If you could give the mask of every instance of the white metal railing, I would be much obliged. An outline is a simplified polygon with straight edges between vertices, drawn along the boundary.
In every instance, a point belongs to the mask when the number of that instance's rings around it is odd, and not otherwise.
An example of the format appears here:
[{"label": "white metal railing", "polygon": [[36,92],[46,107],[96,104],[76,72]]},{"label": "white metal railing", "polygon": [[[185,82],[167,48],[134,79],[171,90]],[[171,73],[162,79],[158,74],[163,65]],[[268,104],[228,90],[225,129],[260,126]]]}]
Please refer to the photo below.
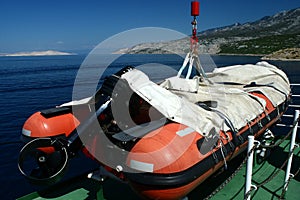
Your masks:
[{"label": "white metal railing", "polygon": [[288,106],[291,108],[300,108],[300,105],[294,105],[292,104]]},{"label": "white metal railing", "polygon": [[293,115],[283,114],[282,116],[284,117],[293,118],[294,116]]},{"label": "white metal railing", "polygon": [[[277,124],[278,127],[283,127],[292,128],[293,126],[294,125],[281,124]],[[300,128],[300,126],[297,126],[297,128]]]},{"label": "white metal railing", "polygon": [[[300,104],[298,103],[296,104],[291,104],[290,103],[289,108],[293,109],[297,110],[295,109],[300,109]],[[291,128],[294,126],[292,125],[279,123],[275,125],[278,127],[284,127]],[[285,118],[294,118],[294,115],[290,114],[283,114],[282,117]],[[293,88],[298,88],[300,87],[300,83],[292,83],[289,85],[295,87]],[[298,101],[300,101],[300,94],[292,94],[292,98],[297,98]],[[300,128],[300,126],[297,126],[297,128]]]},{"label": "white metal railing", "polygon": [[294,148],[296,147],[295,143],[297,132],[298,122],[299,114],[299,110],[297,110],[295,111],[294,124],[296,121],[295,128],[294,126],[293,131],[291,139],[290,147],[289,151],[290,155],[289,157],[287,166],[286,171],[284,186],[283,190],[287,191],[288,187],[288,183],[291,176],[292,178],[293,174],[290,173],[292,163],[293,155]]},{"label": "white metal railing", "polygon": [[250,135],[248,137],[248,145],[247,156],[248,156],[246,168],[246,172],[245,187],[244,199],[246,200],[250,200],[251,196],[250,193],[252,189],[256,190],[258,188],[254,185],[252,185],[252,179],[253,163],[253,159],[255,144],[254,136]]},{"label": "white metal railing", "polygon": [[294,86],[300,86],[300,83],[292,83],[289,85]]},{"label": "white metal railing", "polygon": [[[248,148],[247,152],[248,152],[247,156],[248,156],[246,168],[245,188],[244,197],[245,200],[250,200],[251,196],[251,191],[253,190],[257,190],[258,186],[252,185],[252,179],[253,163],[253,159],[255,148],[261,144],[258,141],[254,140],[254,136],[249,135],[248,138]],[[294,175],[290,173],[292,164],[293,156],[294,149],[299,146],[295,143],[297,133],[297,129],[299,128],[298,124],[299,118],[298,120],[299,116],[300,113],[298,109],[297,111],[296,109],[294,117],[294,123],[293,121],[294,126],[290,125],[293,127],[292,131],[292,135],[290,145],[288,161],[286,169],[286,172],[284,181],[283,194],[287,191],[289,182],[290,180]]]}]

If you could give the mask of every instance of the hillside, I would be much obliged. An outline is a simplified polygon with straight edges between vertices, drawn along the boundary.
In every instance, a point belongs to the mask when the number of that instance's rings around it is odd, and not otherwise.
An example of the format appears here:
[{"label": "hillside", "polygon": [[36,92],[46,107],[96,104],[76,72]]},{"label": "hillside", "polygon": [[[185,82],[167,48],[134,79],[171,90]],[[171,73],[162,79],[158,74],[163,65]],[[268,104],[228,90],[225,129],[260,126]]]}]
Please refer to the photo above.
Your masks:
[{"label": "hillside", "polygon": [[281,49],[292,48],[300,48],[300,8],[287,11],[281,12],[273,16],[265,17],[257,21],[252,23],[248,23],[241,25],[237,25],[230,27],[224,29],[218,30],[214,33],[209,34],[205,33],[203,34],[204,38],[207,37],[220,37],[221,35],[228,40],[237,37],[239,38],[233,41],[220,44],[220,53],[259,54],[269,54],[273,52]]},{"label": "hillside", "polygon": [[[220,54],[250,54],[265,55],[282,49],[293,48],[300,48],[300,8],[291,10],[281,12],[271,16],[266,16],[256,21],[242,24],[237,23],[229,26],[212,29],[201,32],[198,35],[200,42],[199,53]],[[168,42],[140,44],[128,49],[119,51],[119,52],[124,53],[135,54],[139,53],[143,54],[152,53],[186,53],[189,49],[189,38],[184,38],[179,40]]]}]

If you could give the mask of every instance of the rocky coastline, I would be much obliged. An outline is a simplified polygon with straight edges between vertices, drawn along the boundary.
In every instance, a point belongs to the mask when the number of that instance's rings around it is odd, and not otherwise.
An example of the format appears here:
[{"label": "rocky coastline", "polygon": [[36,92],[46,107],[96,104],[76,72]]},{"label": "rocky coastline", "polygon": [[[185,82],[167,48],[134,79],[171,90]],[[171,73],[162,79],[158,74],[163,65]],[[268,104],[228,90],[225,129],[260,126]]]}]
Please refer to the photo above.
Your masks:
[{"label": "rocky coastline", "polygon": [[280,50],[264,56],[263,55],[262,60],[280,60],[284,61],[287,60],[291,61],[292,60],[296,61],[300,61],[300,48],[288,48],[286,49]]}]

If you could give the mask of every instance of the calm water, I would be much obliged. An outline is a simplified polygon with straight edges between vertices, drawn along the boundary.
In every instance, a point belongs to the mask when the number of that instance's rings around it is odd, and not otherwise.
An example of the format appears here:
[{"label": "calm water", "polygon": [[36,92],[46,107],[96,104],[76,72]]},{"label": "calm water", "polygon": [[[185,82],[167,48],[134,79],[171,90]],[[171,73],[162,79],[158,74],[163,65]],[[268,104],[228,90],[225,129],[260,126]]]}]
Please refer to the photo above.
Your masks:
[{"label": "calm water", "polygon": [[[23,145],[20,142],[20,135],[23,123],[33,113],[37,111],[55,106],[72,100],[73,85],[77,72],[86,56],[51,56],[49,57],[0,57],[0,153],[0,184],[1,182],[0,193],[1,199],[14,199],[37,189],[39,187],[30,185],[20,174],[17,168],[17,163],[18,153]],[[125,55],[120,57],[105,71],[103,76],[110,74],[127,65],[138,66],[147,72],[154,81],[158,81],[169,75],[175,75],[177,70],[180,68],[183,58],[179,56],[171,55]],[[205,70],[209,71],[213,68],[211,61],[212,58],[218,67],[236,64],[255,63],[261,60],[257,57],[233,56],[204,56],[202,59]],[[284,70],[288,75],[292,82],[300,83],[300,62],[271,62]],[[77,158],[71,164],[72,168],[68,174],[69,177],[95,166],[92,161],[86,160],[85,164],[83,167],[78,160],[86,158]],[[92,70],[97,71],[105,66],[105,62],[92,66]],[[88,88],[90,84],[82,83],[83,87]],[[106,60],[105,55],[102,60]],[[300,90],[295,92],[300,94]]]}]

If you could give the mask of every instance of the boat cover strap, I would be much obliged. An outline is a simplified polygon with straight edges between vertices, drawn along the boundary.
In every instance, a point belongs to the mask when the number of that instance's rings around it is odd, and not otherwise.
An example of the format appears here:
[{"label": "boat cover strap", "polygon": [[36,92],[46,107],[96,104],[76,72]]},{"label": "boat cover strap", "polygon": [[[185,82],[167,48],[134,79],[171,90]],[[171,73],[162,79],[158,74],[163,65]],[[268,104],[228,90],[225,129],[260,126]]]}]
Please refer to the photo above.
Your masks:
[{"label": "boat cover strap", "polygon": [[[172,93],[184,98],[193,103],[212,101],[217,102],[216,109],[227,116],[230,120],[235,128],[238,129],[242,128],[247,122],[253,120],[259,115],[264,112],[266,104],[265,100],[263,99],[248,93],[239,88],[234,88],[230,86],[226,85],[218,84],[212,85],[201,85],[197,93],[190,93],[182,91],[176,91],[172,90]],[[226,123],[223,123],[223,127],[221,129],[225,131],[231,130],[230,127],[226,126]]]},{"label": "boat cover strap", "polygon": [[232,146],[229,146],[233,149],[234,149],[238,146],[244,142],[238,138],[240,137],[237,136],[238,132],[237,128],[235,127],[234,126],[230,119],[223,113],[219,111],[208,106],[208,105],[201,102],[196,104],[203,108],[209,111],[215,112],[216,113],[223,119],[226,126],[230,129],[233,134],[232,133],[233,140],[232,140],[234,144],[233,145],[230,140],[229,142],[230,142]]},{"label": "boat cover strap", "polygon": [[248,86],[244,87],[244,90],[247,92],[259,92],[266,96],[271,102],[274,107],[276,107],[280,104],[287,98],[287,94],[279,89],[275,87],[272,85],[258,85],[254,86]]}]

